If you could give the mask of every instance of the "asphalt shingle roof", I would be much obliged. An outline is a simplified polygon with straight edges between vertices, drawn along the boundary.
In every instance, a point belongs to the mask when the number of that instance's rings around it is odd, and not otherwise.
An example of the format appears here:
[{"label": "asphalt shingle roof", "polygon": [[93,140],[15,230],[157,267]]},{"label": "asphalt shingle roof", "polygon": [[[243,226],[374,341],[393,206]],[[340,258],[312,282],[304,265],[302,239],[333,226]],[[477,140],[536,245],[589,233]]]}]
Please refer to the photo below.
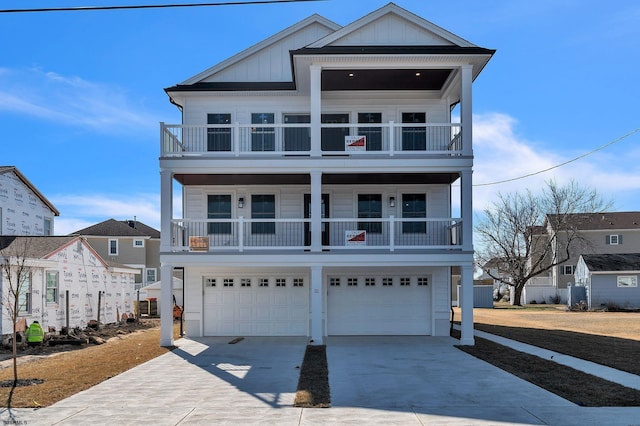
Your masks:
[{"label": "asphalt shingle roof", "polygon": [[625,271],[636,271],[640,270],[640,253],[631,253],[629,254],[583,254],[582,257],[585,263],[591,272]]},{"label": "asphalt shingle roof", "polygon": [[159,231],[139,221],[131,221],[127,220],[123,221],[118,221],[114,219],[109,219],[107,220],[75,232],[69,235],[98,236],[109,236],[132,237],[143,237],[145,236],[159,239],[161,235]]},{"label": "asphalt shingle roof", "polygon": [[46,257],[79,237],[75,236],[0,236],[0,256],[23,256],[29,258],[41,259]]}]

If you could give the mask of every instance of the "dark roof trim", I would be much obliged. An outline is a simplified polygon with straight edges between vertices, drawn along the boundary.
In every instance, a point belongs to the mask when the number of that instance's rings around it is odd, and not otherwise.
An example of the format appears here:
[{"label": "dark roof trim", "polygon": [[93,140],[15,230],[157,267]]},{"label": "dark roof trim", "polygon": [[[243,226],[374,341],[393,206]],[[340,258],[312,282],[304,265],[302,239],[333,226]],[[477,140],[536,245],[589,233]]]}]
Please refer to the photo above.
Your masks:
[{"label": "dark roof trim", "polygon": [[179,84],[165,89],[165,92],[182,92],[205,91],[281,91],[296,90],[295,83],[291,82],[199,82],[189,85],[183,85]]},{"label": "dark roof trim", "polygon": [[496,50],[479,47],[443,46],[327,46],[319,48],[303,48],[291,51],[291,55],[315,55],[319,54],[323,55],[334,54],[406,54],[417,55],[415,54],[452,55],[466,54],[481,55],[493,55]]}]

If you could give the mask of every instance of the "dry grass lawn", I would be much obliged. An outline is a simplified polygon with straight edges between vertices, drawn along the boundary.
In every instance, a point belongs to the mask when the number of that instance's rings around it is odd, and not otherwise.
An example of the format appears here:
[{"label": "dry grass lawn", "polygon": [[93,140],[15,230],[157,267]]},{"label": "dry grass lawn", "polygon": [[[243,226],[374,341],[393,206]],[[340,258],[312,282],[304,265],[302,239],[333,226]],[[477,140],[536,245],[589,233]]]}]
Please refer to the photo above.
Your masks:
[{"label": "dry grass lawn", "polygon": [[[41,384],[21,387],[16,387],[11,398],[11,407],[20,408],[47,406],[88,388],[169,351],[169,349],[160,347],[160,331],[159,326],[112,339],[105,344],[60,352],[18,366],[18,379],[41,379],[45,381]],[[0,392],[0,406],[7,407],[11,387],[1,387]],[[0,381],[13,379],[13,368],[9,367],[0,370]]]}]

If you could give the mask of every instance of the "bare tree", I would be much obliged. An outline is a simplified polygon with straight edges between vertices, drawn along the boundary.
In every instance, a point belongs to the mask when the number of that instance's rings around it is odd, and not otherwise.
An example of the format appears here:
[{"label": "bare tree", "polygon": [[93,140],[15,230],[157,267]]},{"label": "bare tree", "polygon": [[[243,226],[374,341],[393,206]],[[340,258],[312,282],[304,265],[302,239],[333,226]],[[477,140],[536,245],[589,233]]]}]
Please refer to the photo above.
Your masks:
[{"label": "bare tree", "polygon": [[[500,194],[495,202],[487,208],[475,227],[476,234],[479,238],[476,255],[479,266],[493,279],[512,287],[514,294],[513,300],[515,305],[521,305],[521,297],[524,287],[528,280],[570,259],[574,251],[589,244],[580,234],[581,225],[589,217],[583,213],[599,213],[610,207],[611,203],[605,203],[596,190],[582,187],[573,181],[564,186],[558,186],[555,181],[549,181],[539,194],[534,194],[529,190],[523,193]],[[501,268],[495,269],[484,267],[491,260],[498,261]]]},{"label": "bare tree", "polygon": [[4,236],[0,238],[0,278],[2,283],[2,295],[1,302],[5,312],[12,322],[12,336],[14,387],[18,381],[17,356],[17,324],[21,312],[27,309],[30,302],[26,296],[29,286],[31,286],[31,274],[33,268],[30,263],[29,252],[29,237]]}]

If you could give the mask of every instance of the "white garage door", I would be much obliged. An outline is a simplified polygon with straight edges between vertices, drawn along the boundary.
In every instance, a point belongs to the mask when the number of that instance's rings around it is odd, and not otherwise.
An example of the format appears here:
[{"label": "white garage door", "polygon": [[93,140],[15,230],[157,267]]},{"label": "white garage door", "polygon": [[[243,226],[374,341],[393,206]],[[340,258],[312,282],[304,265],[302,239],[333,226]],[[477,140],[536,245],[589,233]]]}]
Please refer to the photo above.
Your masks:
[{"label": "white garage door", "polygon": [[275,277],[253,278],[231,277],[204,277],[204,336],[306,336],[308,332],[308,279],[298,277]]},{"label": "white garage door", "polygon": [[328,288],[328,335],[431,335],[431,294],[430,277],[414,277],[329,277]]}]

